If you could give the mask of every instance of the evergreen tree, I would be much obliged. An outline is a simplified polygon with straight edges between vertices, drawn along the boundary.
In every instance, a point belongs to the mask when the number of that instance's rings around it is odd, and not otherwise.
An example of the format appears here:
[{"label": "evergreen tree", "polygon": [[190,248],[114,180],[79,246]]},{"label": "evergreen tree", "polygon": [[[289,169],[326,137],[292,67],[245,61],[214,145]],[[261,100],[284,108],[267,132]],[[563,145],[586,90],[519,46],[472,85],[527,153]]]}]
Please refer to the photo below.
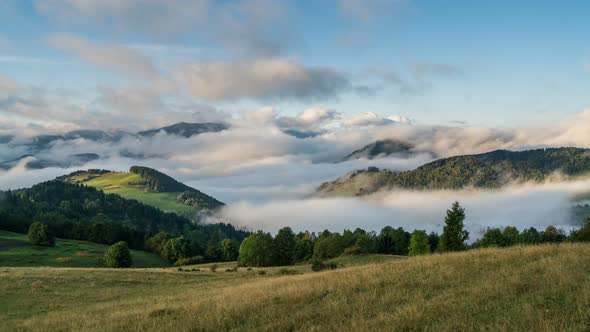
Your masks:
[{"label": "evergreen tree", "polygon": [[414,256],[428,254],[430,253],[430,247],[429,238],[426,232],[422,230],[415,230],[412,234],[410,239],[409,250],[409,255]]},{"label": "evergreen tree", "polygon": [[221,258],[225,261],[233,261],[237,260],[238,256],[239,253],[238,248],[234,241],[230,239],[226,238],[220,242],[220,244]]},{"label": "evergreen tree", "polygon": [[295,245],[296,247],[295,235],[290,227],[285,227],[280,229],[276,236],[274,240],[274,245],[276,252],[276,264],[281,265],[291,265],[294,263]]},{"label": "evergreen tree", "polygon": [[450,210],[448,210],[445,219],[445,225],[443,229],[443,232],[440,238],[438,250],[443,252],[446,251],[460,251],[466,249],[465,241],[468,239],[469,233],[464,230],[465,210],[460,206],[459,202],[454,202]]}]

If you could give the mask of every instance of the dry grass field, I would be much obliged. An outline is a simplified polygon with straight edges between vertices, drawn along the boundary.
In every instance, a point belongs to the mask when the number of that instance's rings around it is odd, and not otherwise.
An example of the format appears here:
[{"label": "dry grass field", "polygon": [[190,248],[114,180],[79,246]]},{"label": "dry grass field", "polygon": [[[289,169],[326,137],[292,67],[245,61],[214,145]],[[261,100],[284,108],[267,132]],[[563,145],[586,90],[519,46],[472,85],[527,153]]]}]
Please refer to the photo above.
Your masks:
[{"label": "dry grass field", "polygon": [[378,330],[397,331],[420,330],[453,331],[477,330],[536,331],[587,331],[590,325],[590,244],[564,244],[502,249],[492,249],[400,259],[360,259],[365,265],[354,264],[355,257],[348,259],[347,266],[331,271],[313,273],[305,266],[293,267],[297,275],[281,275],[281,268],[249,270],[241,268],[236,272],[228,272],[221,264],[214,273],[208,266],[187,267],[188,271],[179,271],[175,268],[114,270],[109,269],[39,268],[0,268],[0,330],[11,331],[146,331],[212,331],[235,330],[268,331],[355,331]]}]

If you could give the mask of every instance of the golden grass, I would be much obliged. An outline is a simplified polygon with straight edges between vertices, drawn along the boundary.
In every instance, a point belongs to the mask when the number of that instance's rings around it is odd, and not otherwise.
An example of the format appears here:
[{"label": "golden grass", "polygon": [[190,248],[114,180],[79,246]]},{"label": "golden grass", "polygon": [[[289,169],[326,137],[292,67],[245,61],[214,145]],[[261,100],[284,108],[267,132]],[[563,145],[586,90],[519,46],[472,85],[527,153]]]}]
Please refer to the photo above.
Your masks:
[{"label": "golden grass", "polygon": [[[475,330],[538,331],[584,331],[590,327],[590,245],[568,244],[557,246],[518,247],[507,249],[490,249],[450,254],[425,256],[317,273],[281,276],[274,272],[265,276],[243,269],[236,273],[216,272],[178,272],[172,269],[107,270],[103,269],[0,269],[0,279],[10,282],[17,289],[7,297],[21,304],[0,303],[0,320],[5,320],[0,329],[41,331],[54,330],[121,330],[142,331],[146,330],[179,331],[263,330],[282,331],[305,330],[313,331],[418,330],[454,331]],[[12,307],[29,305],[47,292],[55,302],[70,300],[42,310],[33,306],[34,312],[16,318]],[[14,315],[3,318],[3,308]],[[1,292],[8,290],[0,285]]]}]

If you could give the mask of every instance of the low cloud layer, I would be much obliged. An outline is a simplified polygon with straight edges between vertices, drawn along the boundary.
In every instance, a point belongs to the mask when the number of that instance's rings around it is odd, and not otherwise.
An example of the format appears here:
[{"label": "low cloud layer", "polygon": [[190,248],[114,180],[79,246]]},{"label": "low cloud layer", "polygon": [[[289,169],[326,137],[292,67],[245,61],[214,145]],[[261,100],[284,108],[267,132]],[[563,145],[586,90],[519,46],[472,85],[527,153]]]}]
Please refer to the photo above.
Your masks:
[{"label": "low cloud layer", "polygon": [[498,191],[453,191],[423,192],[401,191],[360,199],[351,198],[283,200],[260,203],[240,202],[228,205],[222,212],[222,217],[238,225],[253,229],[262,229],[273,232],[284,226],[290,226],[297,230],[307,230],[319,232],[325,229],[340,231],[357,227],[377,231],[386,226],[403,227],[407,230],[422,229],[440,233],[444,224],[445,211],[458,199],[466,210],[466,229],[471,233],[470,241],[480,238],[487,227],[496,227],[515,226],[521,230],[530,227],[544,229],[550,224],[567,230],[579,226],[578,221],[574,221],[571,216],[572,198],[580,192],[587,192],[590,188],[590,183],[584,182],[545,185],[516,187]]}]

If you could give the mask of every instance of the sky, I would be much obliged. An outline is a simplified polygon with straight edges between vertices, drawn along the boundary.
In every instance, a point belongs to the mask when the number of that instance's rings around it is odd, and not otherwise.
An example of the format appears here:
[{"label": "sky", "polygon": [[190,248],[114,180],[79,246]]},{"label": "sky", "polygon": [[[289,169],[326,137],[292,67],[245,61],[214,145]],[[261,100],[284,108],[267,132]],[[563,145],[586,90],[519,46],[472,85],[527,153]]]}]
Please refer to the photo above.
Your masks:
[{"label": "sky", "polygon": [[[441,125],[465,124],[495,127],[511,127],[551,123],[584,110],[589,105],[590,61],[590,29],[587,25],[590,9],[588,1],[541,1],[345,0],[298,1],[252,0],[218,1],[208,0],[3,0],[0,5],[0,96],[0,115],[23,126],[35,124],[40,132],[92,127],[143,129],[177,120],[215,119],[220,111],[231,115],[268,106],[285,115],[295,115],[313,106],[336,110],[344,120],[365,112],[372,112],[382,117],[401,116],[420,124]],[[39,121],[39,113],[53,112],[45,104],[58,108],[50,121]]]},{"label": "sky", "polygon": [[[577,194],[590,192],[588,181],[510,187],[494,192],[464,190],[453,192],[391,192],[361,199],[322,199],[312,197],[316,186],[355,170],[376,166],[397,171],[410,170],[438,158],[503,149],[517,150],[565,146],[590,148],[590,37],[588,1],[358,0],[0,0],[0,162],[22,159],[10,170],[0,170],[0,190],[26,187],[80,169],[97,168],[124,171],[134,164],[155,168],[228,204],[213,221],[223,220],[247,228],[273,231],[288,224],[299,231],[364,227],[373,231],[389,225],[440,231],[442,214],[454,200],[460,200],[467,209],[469,230],[478,235],[486,228],[518,223],[520,227],[571,226],[570,208]],[[115,140],[57,139],[42,149],[36,148],[36,136],[82,129],[134,132],[182,122],[225,122],[227,130],[185,138],[161,132],[151,137],[124,135]],[[388,138],[412,145],[412,155],[342,161],[344,157],[368,144]],[[60,161],[91,152],[101,158],[78,167],[30,169],[25,166],[32,160]],[[313,135],[302,138],[287,134],[290,130]]]}]

